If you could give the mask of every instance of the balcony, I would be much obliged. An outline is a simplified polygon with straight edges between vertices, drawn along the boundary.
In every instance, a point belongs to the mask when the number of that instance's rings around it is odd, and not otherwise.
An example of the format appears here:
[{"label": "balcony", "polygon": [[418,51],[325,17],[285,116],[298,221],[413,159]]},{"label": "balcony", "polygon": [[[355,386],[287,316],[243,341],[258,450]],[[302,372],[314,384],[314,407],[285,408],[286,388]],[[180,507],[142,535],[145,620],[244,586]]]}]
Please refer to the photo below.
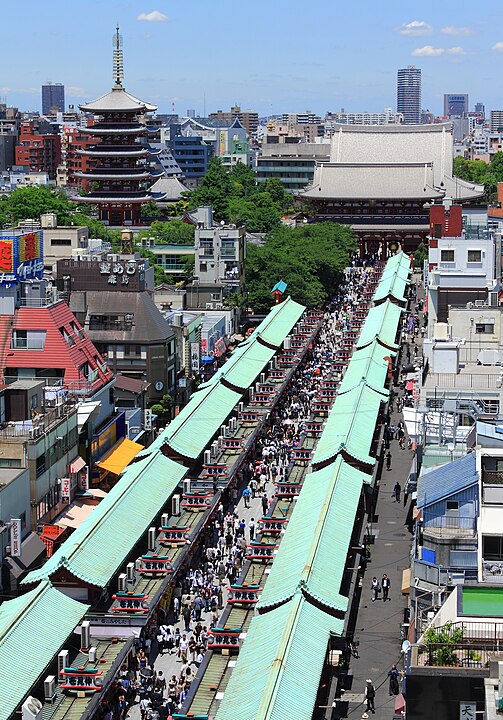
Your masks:
[{"label": "balcony", "polygon": [[467,537],[474,537],[476,533],[476,518],[468,517],[442,516],[432,518],[424,517],[423,522],[423,534],[432,538]]},{"label": "balcony", "polygon": [[503,623],[479,622],[456,622],[437,627],[429,628],[423,635],[419,644],[412,647],[411,665],[421,667],[450,667],[487,669],[495,653],[503,651]]},{"label": "balcony", "polygon": [[17,442],[27,440],[36,441],[76,410],[76,403],[71,401],[66,401],[52,408],[46,408],[45,412],[39,414],[31,420],[3,423],[0,426],[0,441],[13,441]]}]

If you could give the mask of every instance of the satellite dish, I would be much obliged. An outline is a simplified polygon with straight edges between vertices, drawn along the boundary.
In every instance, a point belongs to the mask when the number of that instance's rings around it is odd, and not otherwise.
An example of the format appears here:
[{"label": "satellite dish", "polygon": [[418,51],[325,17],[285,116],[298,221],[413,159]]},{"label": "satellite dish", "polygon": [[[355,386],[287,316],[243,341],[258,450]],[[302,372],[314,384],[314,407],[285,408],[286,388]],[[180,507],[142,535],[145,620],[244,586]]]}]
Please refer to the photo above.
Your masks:
[{"label": "satellite dish", "polygon": [[407,654],[411,647],[411,643],[409,640],[405,639],[403,642],[401,647],[402,653]]}]

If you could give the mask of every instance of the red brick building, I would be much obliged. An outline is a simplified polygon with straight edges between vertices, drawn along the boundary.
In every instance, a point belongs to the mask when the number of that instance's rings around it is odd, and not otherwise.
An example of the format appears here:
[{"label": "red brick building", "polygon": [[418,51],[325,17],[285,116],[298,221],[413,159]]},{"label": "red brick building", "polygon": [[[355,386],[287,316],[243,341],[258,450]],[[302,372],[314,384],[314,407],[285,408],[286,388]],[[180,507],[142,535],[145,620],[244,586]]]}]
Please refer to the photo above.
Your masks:
[{"label": "red brick building", "polygon": [[15,149],[15,164],[28,167],[30,172],[44,172],[48,174],[50,179],[55,179],[58,165],[61,163],[61,142],[59,134],[48,134],[41,132],[39,121],[33,120],[26,120],[21,122],[20,127],[19,141]]}]

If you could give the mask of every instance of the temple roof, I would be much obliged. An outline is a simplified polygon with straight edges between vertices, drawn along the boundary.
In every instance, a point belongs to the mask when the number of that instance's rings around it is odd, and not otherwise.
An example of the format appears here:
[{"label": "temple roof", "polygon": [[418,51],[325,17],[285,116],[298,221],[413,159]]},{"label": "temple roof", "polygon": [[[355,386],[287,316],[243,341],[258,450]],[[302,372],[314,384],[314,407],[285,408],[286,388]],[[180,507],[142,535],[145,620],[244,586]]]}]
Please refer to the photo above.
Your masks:
[{"label": "temple roof", "polygon": [[145,111],[152,112],[157,110],[157,106],[148,103],[139,99],[127,92],[121,87],[114,87],[111,91],[93,101],[79,105],[81,111],[86,112],[99,113],[103,111]]},{"label": "temple roof", "polygon": [[336,126],[331,142],[330,162],[316,166],[312,185],[299,194],[303,197],[311,199],[420,199],[428,200],[448,196],[460,201],[480,197],[484,192],[484,187],[452,177],[453,163],[453,144],[452,127],[449,123],[440,125],[394,126]]}]

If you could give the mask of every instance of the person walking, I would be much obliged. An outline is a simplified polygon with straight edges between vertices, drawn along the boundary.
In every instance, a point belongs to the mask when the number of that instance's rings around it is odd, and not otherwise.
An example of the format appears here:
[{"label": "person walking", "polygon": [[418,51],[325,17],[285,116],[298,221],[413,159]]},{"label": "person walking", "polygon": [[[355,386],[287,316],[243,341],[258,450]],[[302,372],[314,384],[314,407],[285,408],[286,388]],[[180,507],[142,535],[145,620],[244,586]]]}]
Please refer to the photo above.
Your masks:
[{"label": "person walking", "polygon": [[400,674],[395,664],[393,664],[391,668],[388,672],[389,682],[389,694],[390,696],[399,694],[399,680]]},{"label": "person walking", "polygon": [[391,600],[389,597],[389,592],[391,584],[387,574],[383,574],[382,580],[381,581],[381,585],[383,592],[383,603],[387,600]]},{"label": "person walking", "polygon": [[255,538],[255,522],[253,516],[249,522],[249,533],[250,541],[253,541]]},{"label": "person walking", "polygon": [[378,600],[378,595],[381,589],[379,582],[375,576],[374,576],[372,580],[371,586],[372,594],[372,602],[374,602],[377,598]]},{"label": "person walking", "polygon": [[375,714],[375,706],[374,702],[375,696],[375,688],[373,684],[371,679],[367,679],[366,684],[365,691],[364,695],[367,703],[367,712],[369,711]]},{"label": "person walking", "polygon": [[245,488],[242,493],[242,496],[244,500],[245,505],[245,509],[250,507],[250,498],[252,493],[249,487],[245,487]]},{"label": "person walking", "polygon": [[398,503],[400,502],[401,486],[399,482],[398,483],[398,479],[394,486],[393,490],[393,494],[394,502],[396,501]]},{"label": "person walking", "polygon": [[386,461],[386,467],[387,471],[390,471],[392,466],[392,456],[390,450],[388,450],[385,457]]},{"label": "person walking", "polygon": [[266,494],[264,494],[261,499],[263,514],[264,515],[268,514],[267,513],[268,507],[268,499]]}]

